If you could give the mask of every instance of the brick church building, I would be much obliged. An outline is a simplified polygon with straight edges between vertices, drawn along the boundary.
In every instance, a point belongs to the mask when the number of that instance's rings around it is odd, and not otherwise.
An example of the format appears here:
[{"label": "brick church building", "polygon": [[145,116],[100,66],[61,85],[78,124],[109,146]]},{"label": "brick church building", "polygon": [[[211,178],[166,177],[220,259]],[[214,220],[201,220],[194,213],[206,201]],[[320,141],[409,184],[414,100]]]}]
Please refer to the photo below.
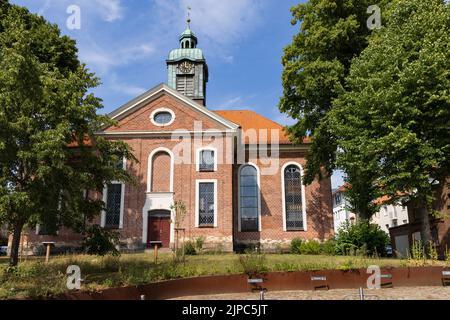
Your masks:
[{"label": "brick church building", "polygon": [[[204,238],[205,247],[222,249],[228,251],[235,250],[241,246],[260,243],[264,248],[287,247],[293,238],[325,240],[333,236],[332,196],[330,179],[324,179],[305,186],[301,183],[308,144],[295,145],[290,142],[281,125],[252,111],[246,110],[212,110],[207,103],[208,67],[202,50],[197,47],[197,38],[189,27],[179,36],[180,47],[171,51],[167,59],[168,83],[158,85],[132,100],[108,115],[118,122],[116,126],[106,128],[97,134],[108,139],[121,140],[129,144],[138,162],[128,163],[124,161],[123,166],[137,178],[138,185],[126,185],[117,182],[106,186],[102,196],[107,208],[99,220],[102,227],[120,231],[122,246],[131,250],[145,248],[157,243],[164,247],[171,247],[175,240],[175,220],[173,203],[183,203],[186,207],[186,215],[180,226],[188,239]],[[45,241],[54,241],[57,246],[72,246],[79,242],[80,236],[63,230],[55,237],[48,236],[36,229],[27,234],[27,245],[38,245]]]}]

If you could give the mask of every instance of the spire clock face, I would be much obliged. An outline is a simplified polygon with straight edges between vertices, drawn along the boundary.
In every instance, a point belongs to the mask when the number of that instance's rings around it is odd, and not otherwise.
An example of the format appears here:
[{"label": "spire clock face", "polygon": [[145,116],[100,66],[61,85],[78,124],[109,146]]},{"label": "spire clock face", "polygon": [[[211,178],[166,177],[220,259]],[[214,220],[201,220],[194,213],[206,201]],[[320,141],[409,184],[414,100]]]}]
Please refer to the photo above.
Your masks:
[{"label": "spire clock face", "polygon": [[190,73],[194,67],[195,66],[191,63],[187,61],[183,61],[179,66],[179,70],[183,73]]}]

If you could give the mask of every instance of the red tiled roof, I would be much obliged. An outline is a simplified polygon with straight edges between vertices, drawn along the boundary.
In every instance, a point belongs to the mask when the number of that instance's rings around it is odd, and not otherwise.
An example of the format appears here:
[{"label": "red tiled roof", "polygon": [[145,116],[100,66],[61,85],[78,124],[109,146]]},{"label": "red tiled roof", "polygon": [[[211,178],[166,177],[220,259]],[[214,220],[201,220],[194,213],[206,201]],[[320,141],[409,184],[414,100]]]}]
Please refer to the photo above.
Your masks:
[{"label": "red tiled roof", "polygon": [[[228,120],[240,126],[245,136],[245,131],[253,129],[256,130],[257,137],[259,143],[271,143],[271,130],[279,130],[279,144],[291,144],[288,136],[283,126],[278,123],[267,118],[253,111],[249,110],[216,110],[215,113]],[[249,138],[247,135],[245,138],[245,143],[249,143]],[[268,139],[264,139],[264,141],[260,140],[260,138],[264,138],[264,133]],[[260,135],[261,130],[268,130],[262,133],[262,137]],[[309,141],[305,139],[305,143],[309,143]]]},{"label": "red tiled roof", "polygon": [[[377,205],[382,205],[392,200],[392,197],[387,195],[384,195],[374,200],[374,203]],[[397,192],[396,195],[397,197],[401,197],[406,196],[409,194],[402,192]]]},{"label": "red tiled roof", "polygon": [[341,193],[346,191],[346,190],[351,188],[351,185],[349,183],[345,183],[345,184],[341,186],[336,190],[335,189],[334,193],[340,192]]},{"label": "red tiled roof", "polygon": [[[392,197],[388,195],[384,195],[374,200],[374,204],[378,205],[382,205],[392,200]],[[334,194],[339,192],[340,193],[344,192],[352,187],[349,183],[345,183],[345,184],[341,186],[336,190],[333,192]],[[395,194],[399,197],[405,196],[407,195],[406,193],[398,192]]]}]

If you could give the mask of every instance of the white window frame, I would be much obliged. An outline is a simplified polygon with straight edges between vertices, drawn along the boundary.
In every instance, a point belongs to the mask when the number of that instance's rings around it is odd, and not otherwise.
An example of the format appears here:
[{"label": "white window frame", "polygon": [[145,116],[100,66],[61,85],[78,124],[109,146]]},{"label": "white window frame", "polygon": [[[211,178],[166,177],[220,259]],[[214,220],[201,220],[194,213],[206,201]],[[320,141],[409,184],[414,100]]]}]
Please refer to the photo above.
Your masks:
[{"label": "white window frame", "polygon": [[[288,232],[307,232],[307,223],[306,200],[306,193],[305,186],[303,183],[304,175],[304,171],[302,166],[297,162],[291,161],[286,163],[282,166],[281,175],[282,200],[282,213],[283,227],[283,231]],[[293,231],[287,230],[286,215],[285,191],[285,169],[290,165],[295,165],[300,169],[301,183],[302,210],[303,220],[303,230]]]},{"label": "white window frame", "polygon": [[218,159],[217,148],[211,147],[201,147],[203,148],[198,148],[196,154],[196,171],[199,172],[203,172],[201,171],[200,170],[200,156],[203,151],[213,151],[214,153],[214,167],[213,172],[217,172],[218,165],[217,160]]},{"label": "white window frame", "polygon": [[[117,229],[123,229],[124,210],[125,190],[125,184],[121,182],[117,181],[113,181],[108,184],[120,184],[121,186],[120,217],[119,224],[119,228]],[[101,227],[105,229],[106,221],[106,211],[102,209],[101,218]],[[107,204],[107,185],[104,185],[102,199],[106,206]],[[126,160],[124,157],[123,162],[123,169],[126,170],[127,166]]]},{"label": "white window frame", "polygon": [[[150,116],[150,120],[153,125],[160,127],[165,127],[170,126],[174,122],[176,117],[174,112],[171,109],[167,108],[158,108],[153,111]],[[156,115],[157,114],[162,112],[167,112],[171,114],[172,118],[168,123],[162,124],[157,123],[154,118]]]},{"label": "white window frame", "polygon": [[240,191],[241,191],[240,187],[241,183],[241,173],[242,169],[246,166],[252,166],[256,169],[257,173],[257,178],[258,198],[257,202],[258,206],[258,231],[253,231],[256,232],[260,232],[262,231],[261,210],[261,191],[260,174],[260,170],[257,164],[256,164],[252,162],[248,162],[248,163],[243,164],[239,167],[238,174],[238,231],[242,233],[241,224],[241,195]]},{"label": "white window frame", "polygon": [[198,179],[196,180],[195,191],[195,227],[198,228],[204,228],[199,225],[199,195],[200,197],[199,191],[199,187],[200,183],[213,183],[214,185],[214,228],[218,228],[218,201],[217,203],[218,197],[218,188],[217,179]]}]

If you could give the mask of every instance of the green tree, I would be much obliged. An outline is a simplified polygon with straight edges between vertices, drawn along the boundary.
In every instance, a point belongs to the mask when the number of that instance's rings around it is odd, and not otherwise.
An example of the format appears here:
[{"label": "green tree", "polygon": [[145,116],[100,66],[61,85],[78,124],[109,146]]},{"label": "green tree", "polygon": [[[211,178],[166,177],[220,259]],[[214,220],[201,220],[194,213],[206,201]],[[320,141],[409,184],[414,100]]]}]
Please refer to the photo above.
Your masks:
[{"label": "green tree", "polygon": [[[308,155],[304,183],[309,184],[317,177],[322,178],[324,174],[331,175],[336,166],[336,153],[338,145],[337,137],[330,131],[325,119],[327,114],[332,108],[332,103],[342,91],[345,85],[345,79],[348,75],[353,58],[359,55],[367,46],[367,39],[371,32],[367,26],[367,21],[370,16],[367,12],[368,7],[374,3],[369,0],[311,0],[296,6],[291,9],[293,16],[292,24],[301,23],[299,33],[295,35],[292,43],[285,48],[282,61],[284,66],[282,79],[284,92],[279,105],[280,110],[299,121],[287,129],[294,142],[302,142],[305,137],[309,136],[312,141]],[[349,183],[355,186],[358,193],[349,193],[348,197],[358,214],[365,218],[371,215],[374,210],[372,203],[376,196],[373,191],[374,183],[372,179],[373,175],[367,169],[365,163],[357,167],[355,162],[352,167],[342,167]],[[376,3],[383,9],[391,1],[383,0]],[[352,198],[354,194],[361,198]]]},{"label": "green tree", "polygon": [[390,241],[388,234],[382,230],[378,224],[372,224],[366,220],[362,220],[352,224],[346,221],[337,232],[335,246],[335,250],[338,254],[345,255],[353,254],[372,255],[379,255],[384,256],[386,253],[386,246]]},{"label": "green tree", "polygon": [[387,25],[370,37],[368,46],[352,64],[348,82],[347,90],[336,99],[333,107],[326,120],[328,127],[339,140],[337,159],[338,165],[347,167],[364,163],[373,170],[378,172],[378,186],[394,199],[398,196],[398,191],[408,193],[412,199],[420,204],[420,214],[422,222],[421,237],[426,244],[431,240],[429,217],[433,197],[432,184],[436,182],[444,182],[449,173],[450,159],[450,7],[441,0],[398,0],[389,15]]},{"label": "green tree", "polygon": [[375,200],[382,195],[379,187],[376,182],[378,175],[376,170],[373,170],[373,167],[365,168],[359,165],[351,168],[349,166],[345,171],[354,170],[345,179],[346,185],[347,187],[344,194],[348,204],[347,209],[356,214],[359,220],[363,220],[370,221],[373,215],[378,212],[380,206]]},{"label": "green tree", "polygon": [[101,106],[101,101],[88,91],[100,82],[78,59],[75,41],[61,34],[56,25],[49,24],[41,17],[30,13],[24,8],[1,1],[0,8],[0,223],[7,223],[13,235],[10,265],[15,266],[18,262],[18,252],[23,226],[34,226],[38,223],[44,224],[50,232],[55,232],[62,225],[82,232],[86,221],[92,220],[104,207],[104,202],[87,197],[83,190],[102,191],[104,184],[114,180],[131,181],[131,176],[115,164],[123,158],[134,159],[126,143],[108,141],[102,138],[93,139],[95,131],[112,122],[106,117],[97,115],[97,111]]}]

